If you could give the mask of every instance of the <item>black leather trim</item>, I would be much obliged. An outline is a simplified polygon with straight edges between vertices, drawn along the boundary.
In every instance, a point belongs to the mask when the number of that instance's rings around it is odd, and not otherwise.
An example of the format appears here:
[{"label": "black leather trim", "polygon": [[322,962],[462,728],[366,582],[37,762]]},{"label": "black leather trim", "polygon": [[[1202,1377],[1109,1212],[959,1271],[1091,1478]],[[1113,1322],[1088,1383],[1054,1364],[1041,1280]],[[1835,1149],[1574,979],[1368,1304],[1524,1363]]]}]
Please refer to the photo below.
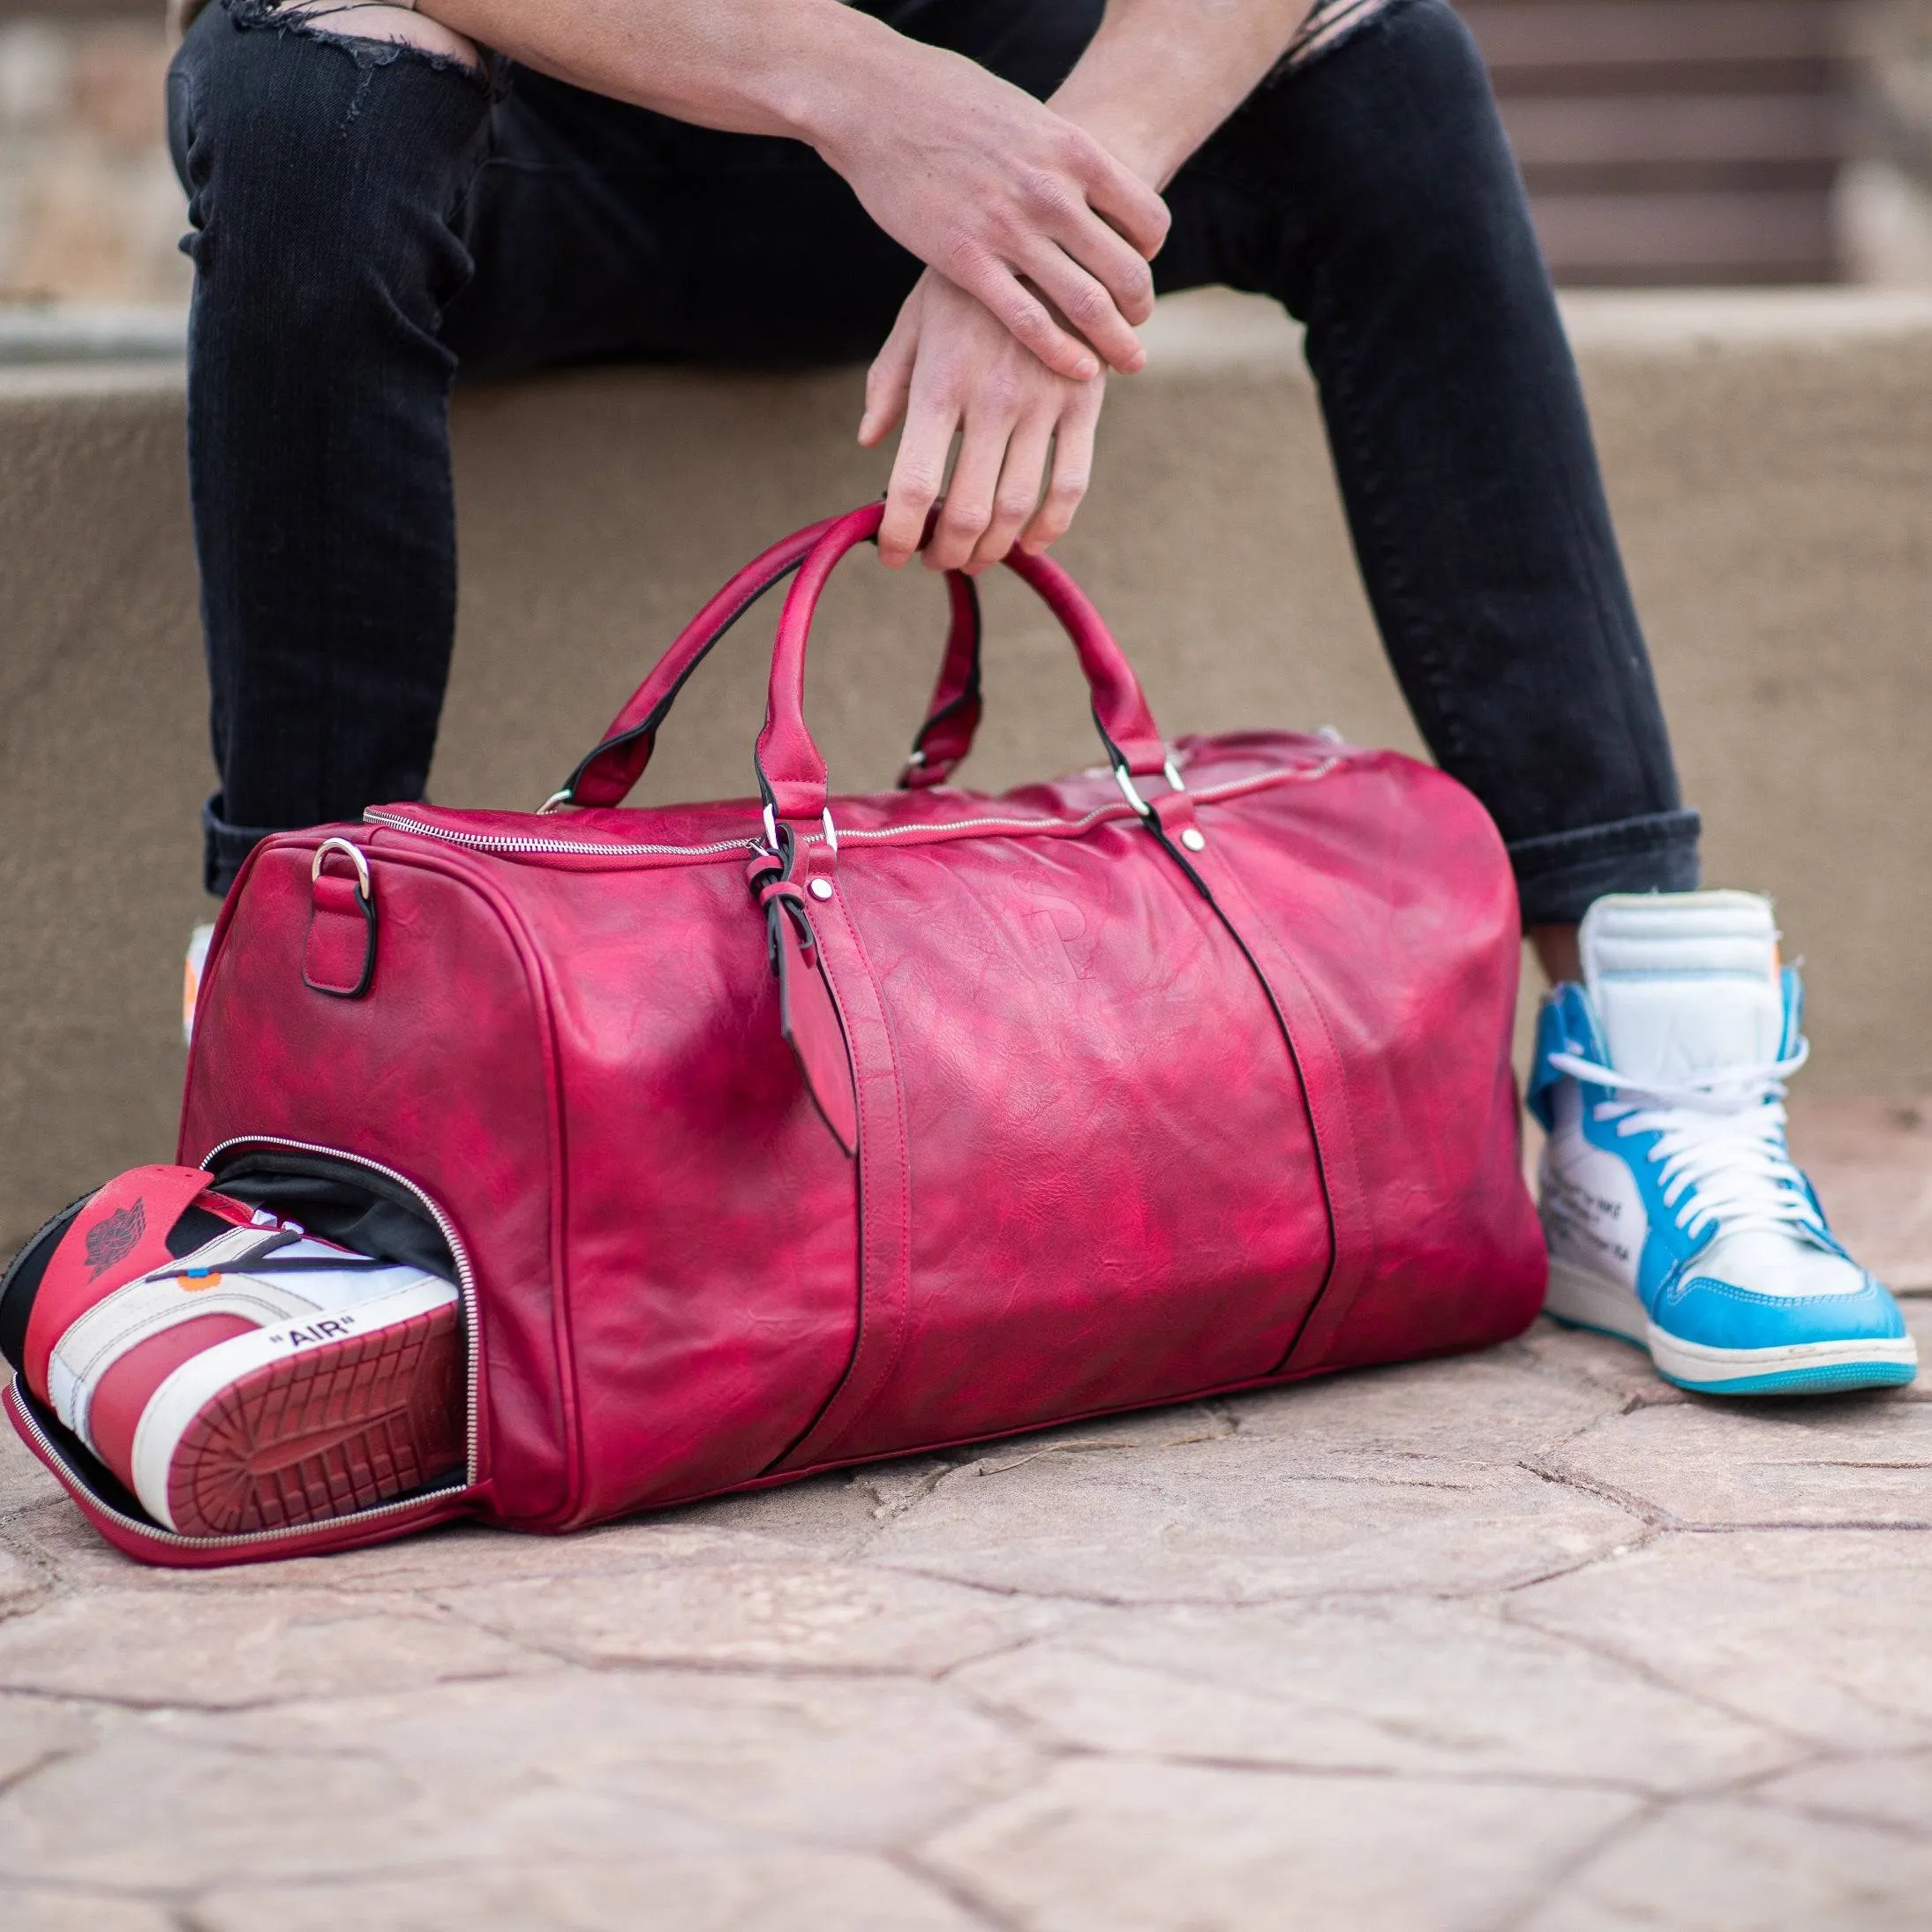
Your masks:
[{"label": "black leather trim", "polygon": [[592,749],[572,771],[561,792],[574,803],[577,786],[597,762],[613,751],[644,738],[653,748],[656,734],[684,687],[723,638],[768,592],[796,573],[805,561],[809,551],[756,587],[729,613],[670,690],[643,723],[625,732],[612,735]]}]

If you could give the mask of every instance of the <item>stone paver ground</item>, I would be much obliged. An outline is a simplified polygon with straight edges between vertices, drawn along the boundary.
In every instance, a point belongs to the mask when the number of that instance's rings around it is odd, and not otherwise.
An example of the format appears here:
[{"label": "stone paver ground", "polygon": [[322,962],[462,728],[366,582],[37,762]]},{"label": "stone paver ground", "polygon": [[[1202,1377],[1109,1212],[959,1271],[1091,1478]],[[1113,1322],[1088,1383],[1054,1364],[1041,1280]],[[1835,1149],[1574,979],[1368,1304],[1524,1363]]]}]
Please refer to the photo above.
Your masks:
[{"label": "stone paver ground", "polygon": [[[1672,1392],[1631,1349],[1541,1324],[1519,1342],[1480,1356],[1147,1414],[740,1498],[553,1543],[459,1529],[362,1554],[203,1576],[142,1571],[101,1545],[11,1439],[0,1447],[0,1922],[14,1932],[568,1928],[568,1932],[954,1932],[992,1926],[1087,1932],[1409,1932],[1922,1928],[1932,1918],[1932,1402],[1920,1394],[1725,1407]],[[1911,1110],[1850,1108],[1802,1124],[1831,1195],[1841,1179],[1861,1236],[1923,1257],[1932,1138]],[[1932,1298],[1907,1304],[1932,1357]]]}]

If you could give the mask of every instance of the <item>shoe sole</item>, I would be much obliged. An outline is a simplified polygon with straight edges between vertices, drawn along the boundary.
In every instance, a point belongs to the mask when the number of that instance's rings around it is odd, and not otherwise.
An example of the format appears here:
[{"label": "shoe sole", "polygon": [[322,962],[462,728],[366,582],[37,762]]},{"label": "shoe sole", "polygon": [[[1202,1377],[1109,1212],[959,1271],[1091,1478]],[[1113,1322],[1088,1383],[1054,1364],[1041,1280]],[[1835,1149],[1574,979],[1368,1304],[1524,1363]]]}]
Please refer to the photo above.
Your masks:
[{"label": "shoe sole", "polygon": [[1675,1337],[1650,1319],[1634,1289],[1569,1264],[1552,1259],[1545,1312],[1564,1325],[1603,1333],[1645,1349],[1662,1378],[1692,1392],[1737,1396],[1838,1393],[1909,1384],[1917,1374],[1917,1346],[1910,1336],[1891,1339],[1856,1338],[1749,1349],[1723,1349]]},{"label": "shoe sole", "polygon": [[315,1328],[343,1326],[339,1319],[238,1337],[194,1357],[158,1388],[141,1420],[133,1455],[136,1492],[156,1519],[185,1536],[248,1534],[326,1520],[378,1505],[447,1476],[463,1462],[463,1349],[459,1304],[440,1285],[410,1289],[354,1311],[359,1333],[317,1341]]}]

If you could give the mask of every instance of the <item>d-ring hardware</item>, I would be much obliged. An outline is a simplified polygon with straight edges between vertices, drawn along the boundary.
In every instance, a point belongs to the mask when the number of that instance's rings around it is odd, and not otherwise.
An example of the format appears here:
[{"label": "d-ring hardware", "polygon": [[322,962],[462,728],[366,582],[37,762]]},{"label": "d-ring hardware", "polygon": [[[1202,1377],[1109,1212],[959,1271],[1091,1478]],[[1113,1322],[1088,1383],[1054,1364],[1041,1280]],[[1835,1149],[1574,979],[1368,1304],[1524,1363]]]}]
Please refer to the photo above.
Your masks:
[{"label": "d-ring hardware", "polygon": [[352,842],[341,838],[331,838],[323,841],[317,848],[312,862],[312,887],[319,881],[326,859],[333,853],[341,853],[350,859],[356,873],[358,895],[365,905],[372,903],[372,883],[365,856],[361,849]]},{"label": "d-ring hardware", "polygon": [[[1126,801],[1140,818],[1152,816],[1152,808],[1139,791],[1125,763],[1122,762],[1114,765],[1113,771],[1117,785]],[[1175,793],[1184,793],[1186,787],[1171,756],[1163,761],[1162,773]]]},{"label": "d-ring hardware", "polygon": [[[763,808],[763,825],[766,845],[775,851],[778,849],[778,834],[774,806],[767,801]],[[823,833],[829,852],[835,857],[838,851],[838,838],[828,804],[821,813]]]}]

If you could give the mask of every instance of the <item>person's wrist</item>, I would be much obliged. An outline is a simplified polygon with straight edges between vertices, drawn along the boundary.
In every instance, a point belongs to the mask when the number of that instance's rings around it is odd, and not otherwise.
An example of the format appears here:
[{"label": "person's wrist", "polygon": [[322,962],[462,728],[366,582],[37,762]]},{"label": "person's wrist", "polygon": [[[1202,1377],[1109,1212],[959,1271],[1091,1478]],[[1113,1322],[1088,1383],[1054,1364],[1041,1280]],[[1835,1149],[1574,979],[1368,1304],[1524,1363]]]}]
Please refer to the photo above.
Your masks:
[{"label": "person's wrist", "polygon": [[1086,97],[1076,81],[1049,99],[1048,106],[1100,143],[1115,160],[1158,192],[1163,189],[1185,159],[1185,152],[1177,148],[1171,131],[1144,116],[1123,110],[1117,103]]},{"label": "person's wrist", "polygon": [[839,18],[804,36],[796,58],[784,61],[771,106],[793,137],[810,147],[840,174],[887,116],[903,115],[908,99],[921,86],[925,56],[932,51],[898,34],[874,18],[836,0],[830,10]]}]

